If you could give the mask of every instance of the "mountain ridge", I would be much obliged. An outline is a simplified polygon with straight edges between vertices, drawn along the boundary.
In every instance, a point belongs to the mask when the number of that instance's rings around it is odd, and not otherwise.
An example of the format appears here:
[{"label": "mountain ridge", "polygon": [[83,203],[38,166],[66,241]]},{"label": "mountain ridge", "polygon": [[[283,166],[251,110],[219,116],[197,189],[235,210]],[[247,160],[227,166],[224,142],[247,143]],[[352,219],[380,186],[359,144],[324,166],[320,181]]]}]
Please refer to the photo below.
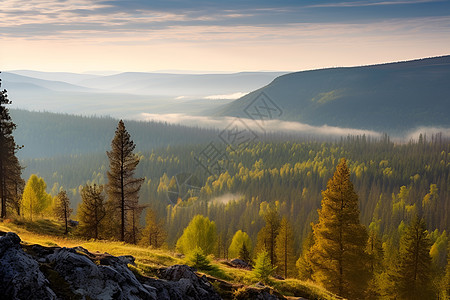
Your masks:
[{"label": "mountain ridge", "polygon": [[269,84],[217,109],[213,113],[217,116],[226,116],[245,117],[244,109],[263,92],[282,109],[283,114],[280,119],[288,121],[296,121],[316,126],[325,125],[382,131],[394,134],[413,128],[424,126],[450,127],[450,121],[447,117],[450,113],[450,84],[450,55],[416,60],[359,67],[343,67],[304,71],[286,74],[278,77]]}]

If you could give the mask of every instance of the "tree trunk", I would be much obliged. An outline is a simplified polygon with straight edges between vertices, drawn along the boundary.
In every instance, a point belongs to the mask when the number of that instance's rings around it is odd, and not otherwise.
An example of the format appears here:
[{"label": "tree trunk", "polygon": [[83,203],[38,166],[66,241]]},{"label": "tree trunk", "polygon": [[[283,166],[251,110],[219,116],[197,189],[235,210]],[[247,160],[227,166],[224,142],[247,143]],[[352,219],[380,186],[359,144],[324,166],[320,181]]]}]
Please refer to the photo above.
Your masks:
[{"label": "tree trunk", "polygon": [[121,156],[121,170],[120,174],[121,192],[121,241],[125,240],[124,235],[125,237],[125,204],[124,185],[124,156],[123,152],[124,148],[123,141],[122,139]]}]

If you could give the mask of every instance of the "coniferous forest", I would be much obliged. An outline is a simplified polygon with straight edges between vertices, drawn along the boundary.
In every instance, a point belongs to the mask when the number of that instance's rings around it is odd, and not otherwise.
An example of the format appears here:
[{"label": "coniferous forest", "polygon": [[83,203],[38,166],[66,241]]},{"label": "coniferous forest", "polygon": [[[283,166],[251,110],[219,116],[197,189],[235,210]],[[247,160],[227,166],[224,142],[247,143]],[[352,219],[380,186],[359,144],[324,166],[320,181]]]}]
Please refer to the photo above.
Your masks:
[{"label": "coniferous forest", "polygon": [[[329,291],[349,299],[431,299],[448,296],[448,241],[450,194],[450,141],[439,134],[431,136],[421,135],[418,140],[400,143],[391,141],[387,134],[380,138],[361,136],[349,136],[327,141],[302,138],[292,141],[267,137],[237,149],[214,142],[171,145],[136,152],[138,141],[133,139],[126,127],[127,121],[119,121],[116,130],[112,128],[110,149],[105,153],[63,155],[49,158],[25,159],[19,162],[16,156],[20,149],[14,141],[13,132],[15,125],[9,114],[7,95],[2,93],[2,151],[1,163],[2,177],[2,217],[32,221],[48,217],[59,220],[69,235],[68,223],[76,221],[78,225],[69,234],[89,239],[116,240],[180,252],[199,269],[210,270],[210,255],[217,259],[239,258],[254,267],[254,277],[267,284],[271,275],[315,282]],[[212,152],[221,155],[215,160]]]}]

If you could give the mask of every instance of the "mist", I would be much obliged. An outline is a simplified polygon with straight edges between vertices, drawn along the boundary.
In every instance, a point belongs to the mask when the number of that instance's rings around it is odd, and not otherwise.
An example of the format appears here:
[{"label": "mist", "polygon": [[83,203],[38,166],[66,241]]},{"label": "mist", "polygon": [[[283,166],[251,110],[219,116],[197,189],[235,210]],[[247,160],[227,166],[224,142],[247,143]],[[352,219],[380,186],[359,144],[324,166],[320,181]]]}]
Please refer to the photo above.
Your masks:
[{"label": "mist", "polygon": [[143,121],[154,121],[165,122],[171,124],[179,124],[187,126],[209,128],[223,129],[232,127],[243,129],[247,128],[257,133],[269,133],[269,134],[282,132],[283,133],[299,134],[311,136],[330,137],[365,135],[377,138],[382,136],[382,133],[374,131],[350,128],[345,128],[325,125],[321,126],[314,126],[294,121],[270,120],[263,122],[245,118],[225,117],[194,116],[180,113],[166,114],[159,114],[141,113],[136,119]]},{"label": "mist", "polygon": [[241,194],[237,194],[227,193],[226,194],[216,197],[210,200],[210,203],[215,204],[226,204],[232,201],[236,201],[239,200],[243,197]]}]

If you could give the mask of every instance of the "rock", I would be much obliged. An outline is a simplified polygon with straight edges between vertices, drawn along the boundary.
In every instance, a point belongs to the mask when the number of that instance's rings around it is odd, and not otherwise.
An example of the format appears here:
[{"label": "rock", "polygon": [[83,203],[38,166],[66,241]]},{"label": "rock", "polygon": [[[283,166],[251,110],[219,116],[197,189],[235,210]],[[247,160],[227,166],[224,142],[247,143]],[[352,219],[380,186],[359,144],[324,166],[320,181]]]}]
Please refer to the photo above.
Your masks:
[{"label": "rock", "polygon": [[20,248],[20,238],[14,233],[9,232],[0,238],[0,290],[2,294],[2,299],[57,299],[56,295],[49,286],[49,282],[40,270],[38,262]]},{"label": "rock", "polygon": [[96,265],[88,256],[78,253],[75,248],[61,248],[48,256],[47,261],[52,265],[54,270],[59,273],[70,286],[73,293],[83,298],[102,299],[155,299],[149,291],[137,280],[135,276],[127,266],[120,258],[111,256],[103,259],[101,265]]},{"label": "rock", "polygon": [[52,247],[46,247],[38,245],[21,245],[19,237],[13,233],[5,233],[0,238],[0,299],[167,299],[192,300],[197,299],[212,300],[221,299],[205,276],[200,277],[195,273],[195,269],[185,265],[177,265],[158,270],[160,280],[135,274],[127,267],[134,264],[134,257],[128,255],[116,257],[106,253],[102,254],[94,254],[81,247],[68,248]]},{"label": "rock", "polygon": [[251,266],[246,262],[240,259],[236,259],[238,258],[231,260],[230,263],[231,266],[237,268],[251,269]]},{"label": "rock", "polygon": [[234,299],[239,300],[249,299],[272,300],[287,299],[274,290],[268,287],[264,287],[264,285],[259,283],[258,283],[253,287],[247,287],[239,289],[234,295]]},{"label": "rock", "polygon": [[77,227],[79,224],[79,222],[74,220],[68,220],[68,225],[71,227]]},{"label": "rock", "polygon": [[158,277],[164,280],[155,281],[151,280],[148,284],[157,288],[158,299],[201,299],[207,300],[208,299],[221,299],[219,295],[214,290],[212,286],[204,276],[200,277],[195,273],[195,269],[185,265],[175,265],[168,268],[163,268],[158,270]]}]

